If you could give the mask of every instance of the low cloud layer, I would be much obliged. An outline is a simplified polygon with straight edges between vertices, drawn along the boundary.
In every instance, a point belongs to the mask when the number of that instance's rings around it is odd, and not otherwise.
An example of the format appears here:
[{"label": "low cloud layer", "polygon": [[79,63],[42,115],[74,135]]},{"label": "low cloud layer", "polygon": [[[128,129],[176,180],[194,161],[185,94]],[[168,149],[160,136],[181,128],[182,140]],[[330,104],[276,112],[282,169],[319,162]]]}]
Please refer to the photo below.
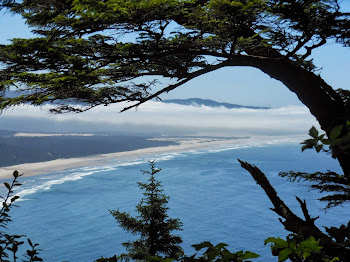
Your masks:
[{"label": "low cloud layer", "polygon": [[133,110],[122,113],[118,113],[125,105],[112,105],[105,107],[98,107],[86,112],[78,114],[53,115],[48,113],[49,106],[38,107],[24,106],[3,112],[0,116],[0,129],[37,132],[70,132],[74,131],[83,132],[106,132],[143,133],[154,133],[168,135],[181,135],[186,134],[231,136],[260,134],[264,135],[295,134],[306,134],[308,129],[313,125],[317,126],[317,122],[306,107],[300,106],[293,106],[266,110],[246,109],[228,109],[223,107],[187,106],[151,101],[139,107],[137,111]]}]

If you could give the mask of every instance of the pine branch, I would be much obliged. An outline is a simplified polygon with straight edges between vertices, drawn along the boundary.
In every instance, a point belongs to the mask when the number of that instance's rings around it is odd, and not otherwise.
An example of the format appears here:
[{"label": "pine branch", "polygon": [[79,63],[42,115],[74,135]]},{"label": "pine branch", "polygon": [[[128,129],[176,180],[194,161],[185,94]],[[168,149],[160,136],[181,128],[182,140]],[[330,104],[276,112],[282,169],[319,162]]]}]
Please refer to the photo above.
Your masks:
[{"label": "pine branch", "polygon": [[279,173],[280,176],[286,178],[292,182],[312,182],[308,186],[312,189],[317,190],[321,193],[325,192],[334,193],[326,196],[319,198],[320,201],[328,202],[326,209],[340,205],[350,200],[350,183],[347,177],[338,174],[334,172],[329,171],[325,173],[319,172],[312,173],[300,172],[295,172],[292,171],[288,172],[283,172]]}]

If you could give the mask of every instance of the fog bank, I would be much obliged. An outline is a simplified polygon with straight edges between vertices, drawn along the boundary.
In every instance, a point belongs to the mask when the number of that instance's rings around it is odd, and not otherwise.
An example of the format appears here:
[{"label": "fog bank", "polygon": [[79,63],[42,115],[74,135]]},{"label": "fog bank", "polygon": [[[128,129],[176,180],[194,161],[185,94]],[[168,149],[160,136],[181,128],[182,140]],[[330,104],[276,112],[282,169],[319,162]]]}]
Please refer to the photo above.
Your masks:
[{"label": "fog bank", "polygon": [[312,125],[318,126],[317,122],[305,106],[290,106],[265,110],[257,109],[228,109],[223,107],[189,106],[150,101],[135,109],[120,113],[120,109],[130,104],[116,104],[105,107],[97,107],[83,113],[76,113],[60,115],[49,114],[50,105],[46,105],[42,107],[22,106],[3,112],[0,116],[0,129],[31,132],[108,132],[138,134],[181,135],[212,135],[223,136],[252,135],[257,134],[268,135],[306,134]]}]

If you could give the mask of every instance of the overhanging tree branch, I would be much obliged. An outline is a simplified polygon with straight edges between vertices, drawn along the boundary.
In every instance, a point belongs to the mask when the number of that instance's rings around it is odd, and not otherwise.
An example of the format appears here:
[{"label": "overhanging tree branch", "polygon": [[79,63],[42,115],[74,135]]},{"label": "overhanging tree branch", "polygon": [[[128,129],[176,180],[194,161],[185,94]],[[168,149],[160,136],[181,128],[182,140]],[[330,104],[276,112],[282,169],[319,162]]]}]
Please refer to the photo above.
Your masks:
[{"label": "overhanging tree branch", "polygon": [[230,60],[226,60],[217,65],[207,66],[206,68],[187,74],[186,78],[182,80],[175,84],[170,85],[141,100],[137,103],[131,106],[126,107],[120,111],[122,112],[126,111],[132,108],[136,108],[140,105],[152,99],[156,98],[160,95],[164,93],[169,92],[174,89],[197,77],[224,67],[228,65],[227,64],[231,63]]}]

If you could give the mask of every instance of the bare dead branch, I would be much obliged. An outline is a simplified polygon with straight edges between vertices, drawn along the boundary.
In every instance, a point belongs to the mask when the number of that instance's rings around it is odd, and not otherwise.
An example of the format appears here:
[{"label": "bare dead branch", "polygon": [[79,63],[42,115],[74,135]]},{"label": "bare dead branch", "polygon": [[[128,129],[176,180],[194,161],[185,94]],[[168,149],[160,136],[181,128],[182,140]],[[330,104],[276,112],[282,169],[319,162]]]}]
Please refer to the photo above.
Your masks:
[{"label": "bare dead branch", "polygon": [[257,167],[246,162],[242,161],[238,159],[242,167],[250,173],[254,179],[266,193],[275,208],[271,209],[286,220],[279,219],[284,226],[287,231],[294,233],[305,238],[312,236],[319,240],[321,245],[326,249],[328,249],[329,253],[340,258],[342,262],[343,261],[350,261],[350,250],[346,247],[342,246],[342,244],[333,241],[331,237],[323,233],[313,222],[318,218],[311,218],[308,212],[305,201],[301,201],[298,197],[297,199],[301,206],[304,215],[306,220],[303,220],[294,214],[278,196],[275,190],[271,185],[265,175]]},{"label": "bare dead branch", "polygon": [[303,201],[298,197],[296,196],[297,201],[299,202],[305,218],[307,220],[305,221],[313,224],[315,220],[316,220],[320,217],[312,218],[310,216],[306,205],[306,201],[305,200]]},{"label": "bare dead branch", "polygon": [[284,221],[280,220],[283,225],[284,225],[285,229],[292,232],[306,237],[311,235],[317,238],[330,238],[323,233],[314,225],[313,221],[310,217],[306,208],[306,203],[304,207],[301,202],[302,207],[306,220],[306,222],[294,214],[284,202],[280,199],[275,190],[271,185],[266,177],[264,173],[261,172],[259,168],[244,161],[238,160],[243,168],[247,170],[251,174],[253,178],[260,186],[265,192],[274,206],[273,211],[286,220]]}]

